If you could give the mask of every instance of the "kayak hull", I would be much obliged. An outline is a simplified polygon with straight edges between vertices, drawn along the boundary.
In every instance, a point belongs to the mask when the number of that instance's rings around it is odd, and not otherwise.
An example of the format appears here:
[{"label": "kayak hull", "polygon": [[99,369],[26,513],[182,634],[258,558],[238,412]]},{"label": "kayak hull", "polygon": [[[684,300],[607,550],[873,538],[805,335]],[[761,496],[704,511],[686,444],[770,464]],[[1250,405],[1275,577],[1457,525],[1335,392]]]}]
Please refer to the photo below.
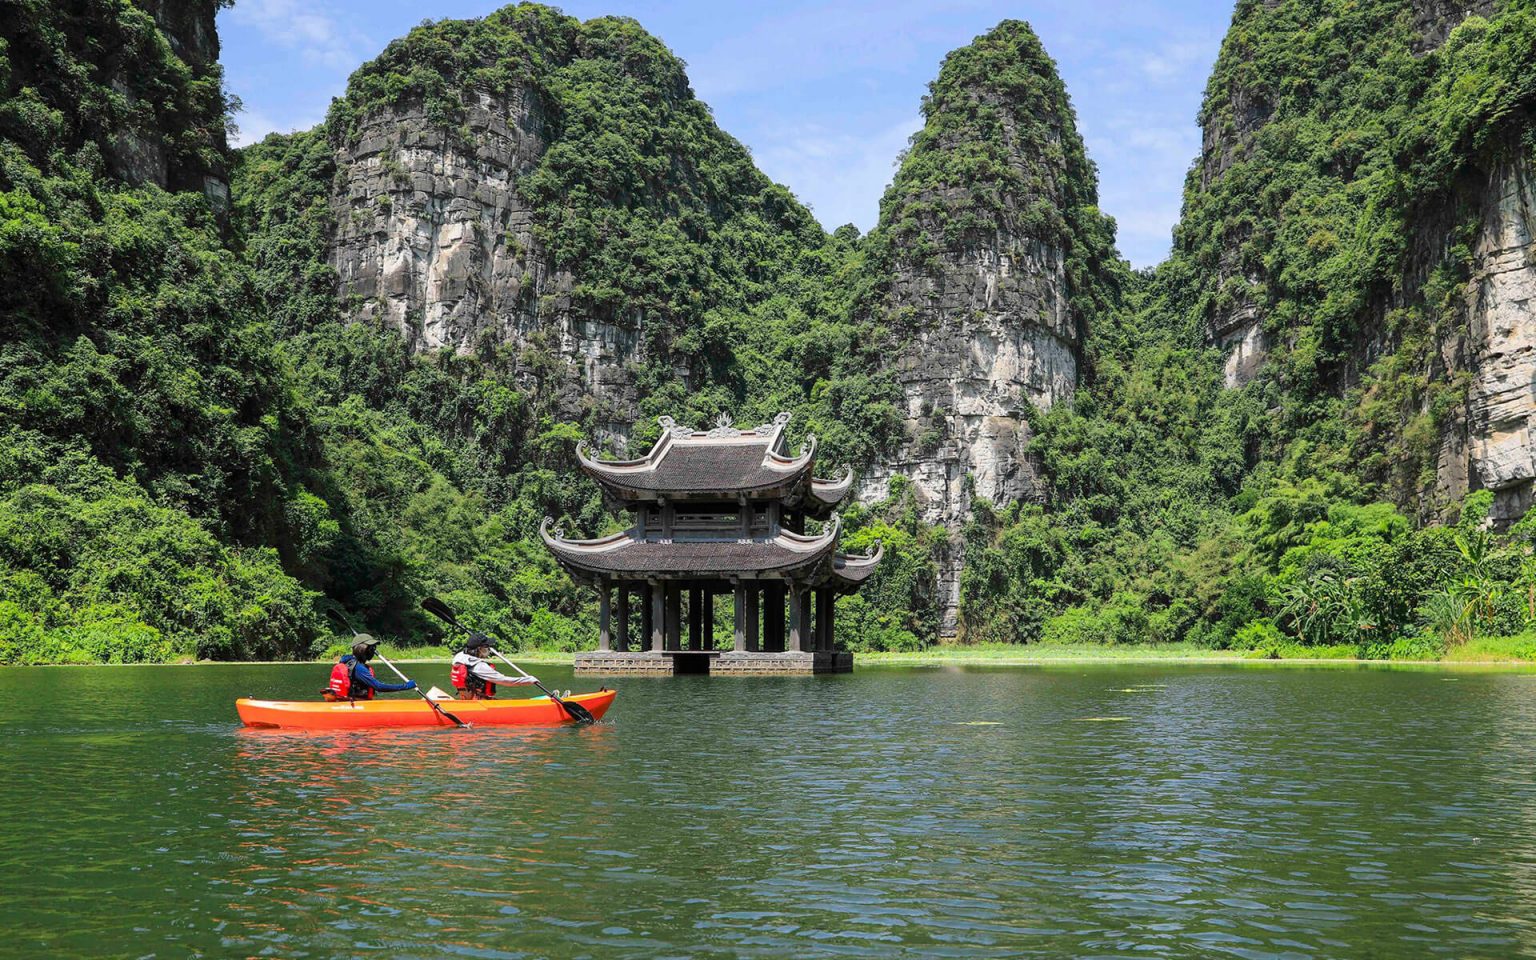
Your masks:
[{"label": "kayak hull", "polygon": [[[392,727],[440,727],[454,725],[421,699],[402,699],[343,702],[303,701],[282,701],[242,698],[236,701],[237,711],[244,725],[252,727],[325,730],[341,730]],[[562,708],[546,696],[528,699],[464,701],[452,700],[439,702],[439,706],[471,725],[557,725],[573,722]],[[605,690],[593,693],[576,694],[562,699],[585,706],[595,718],[601,719],[616,697],[616,691]]]}]

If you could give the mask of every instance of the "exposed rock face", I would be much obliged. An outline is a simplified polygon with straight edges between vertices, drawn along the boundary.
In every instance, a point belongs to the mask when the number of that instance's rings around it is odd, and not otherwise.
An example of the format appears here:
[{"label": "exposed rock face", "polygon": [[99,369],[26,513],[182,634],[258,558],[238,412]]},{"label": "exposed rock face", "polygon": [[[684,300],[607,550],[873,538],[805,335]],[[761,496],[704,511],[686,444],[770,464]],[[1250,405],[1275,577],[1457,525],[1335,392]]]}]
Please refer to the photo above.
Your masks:
[{"label": "exposed rock face", "polygon": [[585,316],[572,309],[569,295],[575,279],[569,272],[555,270],[534,233],[534,213],[516,190],[517,180],[536,166],[548,147],[539,95],[525,87],[508,96],[477,92],[466,106],[469,144],[442,126],[432,125],[419,105],[379,112],[365,120],[353,145],[339,148],[337,162],[341,174],[332,195],[337,234],[331,251],[343,301],[353,319],[380,319],[400,329],[416,349],[449,348],[466,352],[488,342],[543,350],[577,364],[581,376],[566,379],[563,406],[575,410],[584,392],[621,411],[634,407],[633,384],[623,364],[640,356],[639,330]]},{"label": "exposed rock face", "polygon": [[1412,0],[1413,19],[1416,30],[1422,39],[1420,51],[1434,49],[1444,43],[1453,29],[1470,16],[1491,16],[1499,5],[1498,0]]},{"label": "exposed rock face", "polygon": [[1463,366],[1470,374],[1466,407],[1449,430],[1440,451],[1437,499],[1448,503],[1475,489],[1488,489],[1496,494],[1491,518],[1499,525],[1521,517],[1531,505],[1536,471],[1536,435],[1532,435],[1536,411],[1536,165],[1526,156],[1495,168],[1488,179],[1481,227],[1475,247],[1472,275],[1465,294],[1466,340],[1448,345],[1449,366]]},{"label": "exposed rock face", "polygon": [[[170,190],[197,190],[204,193],[220,213],[228,211],[229,199],[227,175],[222,166],[210,170],[198,159],[174,156],[167,146],[167,131],[161,123],[120,127],[110,132],[105,147],[112,173],[133,184],[151,183]],[[176,57],[183,61],[199,78],[217,69],[220,47],[216,29],[214,4],[200,0],[141,0],[139,5],[152,16]],[[128,50],[124,50],[120,67],[111,81],[113,88],[136,110],[141,100],[164,96],[164,89],[158,86],[142,92],[141,66]],[[224,150],[223,136],[218,137],[218,149]]]},{"label": "exposed rock face", "polygon": [[[957,633],[962,546],[959,535],[977,495],[1002,506],[1037,496],[1037,474],[1027,453],[1029,406],[1042,410],[1074,392],[1077,380],[1085,318],[1072,306],[1068,260],[1088,243],[1059,211],[1078,209],[1097,190],[1063,90],[1051,62],[1026,24],[1009,21],[948,58],[925,106],[927,120],[883,204],[881,229],[891,237],[893,252],[882,307],[898,334],[888,361],[903,392],[906,439],[897,456],[860,480],[863,499],[883,497],[896,473],[911,479],[927,521],[950,529],[950,547],[940,566],[941,634]],[[981,151],[1004,173],[984,185],[968,181],[961,159]],[[1041,205],[1058,212],[1052,224],[1037,218]]]},{"label": "exposed rock face", "polygon": [[923,304],[924,324],[893,362],[905,398],[906,441],[896,456],[861,477],[860,499],[877,501],[888,494],[891,477],[899,473],[911,479],[927,521],[950,529],[951,543],[940,565],[941,633],[955,634],[963,553],[958,535],[977,495],[1001,506],[1036,496],[1037,476],[1027,452],[1029,433],[1026,402],[1041,410],[1073,392],[1077,381],[1079,341],[1065,299],[1061,251],[1002,236],[996,246],[946,253],[939,272],[899,272],[894,286],[899,303]]},{"label": "exposed rock face", "polygon": [[621,446],[640,415],[637,380],[674,375],[688,390],[710,375],[692,337],[714,309],[740,311],[767,297],[777,276],[796,266],[798,252],[826,241],[809,212],[757,170],[743,146],[720,131],[691,90],[681,61],[631,19],[606,17],[582,22],[536,4],[518,4],[474,20],[448,20],[417,27],[358,70],[328,117],[325,134],[334,152],[337,175],[329,195],[334,233],[325,256],[337,274],[340,311],[347,320],[377,320],[400,329],[414,349],[468,352],[494,345],[527,392]]},{"label": "exposed rock face", "polygon": [[478,92],[466,108],[472,147],[427,119],[420,107],[378,113],[366,122],[355,146],[338,152],[341,178],[332,197],[338,230],[332,253],[344,303],[355,303],[354,319],[380,318],[402,330],[415,348],[468,351],[486,342],[542,349],[580,364],[581,378],[567,381],[566,407],[575,408],[582,388],[601,401],[625,410],[634,406],[633,388],[623,363],[639,357],[638,331],[584,317],[570,309],[571,273],[554,270],[533,231],[533,212],[516,191],[516,181],[535,167],[547,148],[540,98],[525,87],[509,97]]},{"label": "exposed rock face", "polygon": [[[1226,348],[1225,383],[1231,389],[1251,381],[1263,367],[1269,351],[1262,306],[1252,294],[1266,281],[1262,264],[1243,255],[1242,248],[1253,233],[1252,221],[1238,218],[1225,225],[1223,248],[1210,286],[1224,290],[1228,295],[1208,316],[1207,334],[1211,342]],[[1202,112],[1202,154],[1190,178],[1199,191],[1207,191],[1248,151],[1256,134],[1270,119],[1274,110],[1267,88],[1245,82],[1222,82],[1226,76],[1252,77],[1247,73],[1225,74],[1219,70],[1207,92]],[[1453,29],[1469,16],[1489,16],[1497,10],[1497,0],[1411,0],[1409,13],[1417,38],[1413,48],[1423,55],[1443,44]],[[1266,0],[1240,8],[1234,19],[1234,27],[1254,17],[1267,15],[1283,6],[1283,0]],[[1222,59],[1242,56],[1243,35],[1234,29],[1230,46],[1223,48]]]}]

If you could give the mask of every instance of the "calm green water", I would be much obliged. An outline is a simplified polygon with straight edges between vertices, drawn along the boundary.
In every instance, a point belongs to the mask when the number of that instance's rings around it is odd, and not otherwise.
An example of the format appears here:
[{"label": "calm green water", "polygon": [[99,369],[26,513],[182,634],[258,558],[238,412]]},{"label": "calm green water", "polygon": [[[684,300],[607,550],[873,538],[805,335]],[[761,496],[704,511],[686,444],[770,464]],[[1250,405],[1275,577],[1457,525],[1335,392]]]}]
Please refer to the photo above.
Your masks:
[{"label": "calm green water", "polygon": [[[324,665],[0,670],[0,956],[677,957],[937,956],[1505,957],[1536,953],[1536,674],[1299,667],[1107,666],[1031,669],[868,669],[835,679],[626,679],[608,721],[589,729],[304,735],[239,729],[235,696],[303,697],[323,684]],[[542,667],[546,679],[581,688],[564,670]],[[421,679],[442,683],[446,670],[421,667]]]}]

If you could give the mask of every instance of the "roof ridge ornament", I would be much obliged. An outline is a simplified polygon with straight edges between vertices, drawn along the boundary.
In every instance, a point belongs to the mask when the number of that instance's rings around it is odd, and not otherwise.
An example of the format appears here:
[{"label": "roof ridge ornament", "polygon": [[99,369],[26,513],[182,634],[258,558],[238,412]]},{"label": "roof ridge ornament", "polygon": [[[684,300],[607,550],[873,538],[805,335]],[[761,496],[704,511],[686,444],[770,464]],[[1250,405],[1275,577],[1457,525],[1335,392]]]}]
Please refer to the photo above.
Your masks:
[{"label": "roof ridge ornament", "polygon": [[565,540],[565,534],[563,521],[557,521],[553,518],[546,515],[541,524],[541,533],[547,532],[548,536],[556,540]]},{"label": "roof ridge ornament", "polygon": [[762,424],[756,427],[754,432],[760,436],[770,436],[782,430],[792,417],[791,413],[787,411],[780,411],[771,422]]},{"label": "roof ridge ornament", "polygon": [[658,416],[658,423],[662,427],[664,432],[669,434],[675,438],[684,438],[689,436],[694,432],[691,428],[678,425],[674,418],[668,415]]},{"label": "roof ridge ornament", "polygon": [[732,426],[733,420],[729,413],[722,411],[717,415],[715,426],[708,431],[707,435],[712,438],[732,438],[742,436],[742,431]]}]

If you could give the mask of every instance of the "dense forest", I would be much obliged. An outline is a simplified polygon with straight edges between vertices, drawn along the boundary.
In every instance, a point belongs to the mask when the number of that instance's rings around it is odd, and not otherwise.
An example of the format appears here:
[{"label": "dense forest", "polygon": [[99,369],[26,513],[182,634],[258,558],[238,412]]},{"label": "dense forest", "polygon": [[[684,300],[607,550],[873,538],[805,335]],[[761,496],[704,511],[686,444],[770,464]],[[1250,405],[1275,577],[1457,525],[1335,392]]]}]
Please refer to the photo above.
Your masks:
[{"label": "dense forest", "polygon": [[[825,231],[791,193],[768,180],[693,94],[680,61],[631,19],[576,20],[536,3],[507,7],[478,20],[425,22],[358,69],[320,127],[231,151],[211,0],[35,2],[0,23],[0,487],[0,663],[313,657],[333,644],[330,609],[401,645],[437,639],[416,604],[436,593],[520,649],[578,650],[595,643],[595,603],[565,577],[537,540],[546,514],[594,536],[620,525],[573,464],[576,440],[643,451],[666,413],[685,423],[762,422],[788,409],[796,435],[816,434],[824,460],[890,475],[844,514],[846,547],[885,543],[883,566],[862,594],[839,599],[839,641],[853,650],[910,650],[936,643],[1172,643],[1293,654],[1426,658],[1469,647],[1536,659],[1536,519],[1523,519],[1531,485],[1498,443],[1518,430],[1481,412],[1486,372],[1521,351],[1492,348],[1491,328],[1536,334],[1529,310],[1489,306],[1502,278],[1536,273],[1528,228],[1516,270],[1492,271],[1489,237],[1511,216],[1503,186],[1536,182],[1536,3],[1511,0],[1450,21],[1406,0],[1240,2],[1205,94],[1205,148],[1191,170],[1169,260],[1137,273],[1119,259],[1064,85],[1030,27],[1008,20],[943,63],[872,232]],[[1026,444],[1017,495],[992,499],[966,484],[959,512],[936,513],[919,469],[974,441],[909,361],[977,319],[952,290],[977,253],[1011,258],[1021,285],[997,295],[1018,328],[1072,359],[1066,393],[1011,397]],[[1054,303],[1050,323],[1021,305]],[[941,585],[959,571],[950,611]],[[1532,459],[1528,426],[1514,456]]]}]

